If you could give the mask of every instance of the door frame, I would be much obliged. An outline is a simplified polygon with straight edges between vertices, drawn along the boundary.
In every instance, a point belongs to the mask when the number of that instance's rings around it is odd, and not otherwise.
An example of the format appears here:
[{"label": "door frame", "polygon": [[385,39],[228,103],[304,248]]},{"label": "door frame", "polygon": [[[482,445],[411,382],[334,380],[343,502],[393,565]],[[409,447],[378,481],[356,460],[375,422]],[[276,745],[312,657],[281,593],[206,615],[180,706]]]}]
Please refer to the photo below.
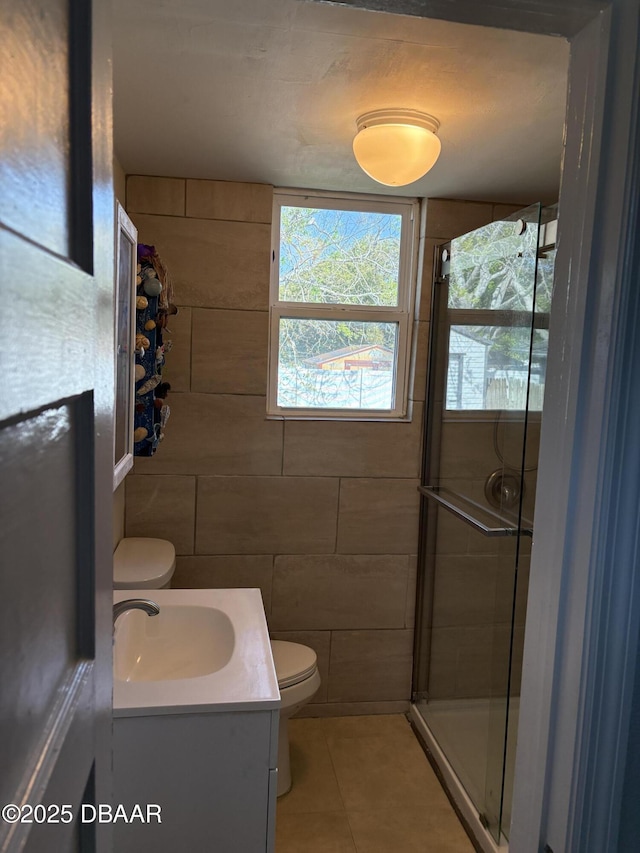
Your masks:
[{"label": "door frame", "polygon": [[640,411],[633,394],[633,360],[640,344],[637,287],[640,271],[638,243],[638,198],[640,194],[640,128],[637,95],[640,83],[640,9],[637,0],[616,0],[571,39],[565,149],[559,211],[559,228],[544,417],[541,436],[536,515],[526,627],[511,840],[515,853],[537,853],[547,845],[551,851],[617,851],[625,786],[633,690],[639,652],[640,601],[637,592],[639,477],[624,465],[638,459],[637,425]]}]

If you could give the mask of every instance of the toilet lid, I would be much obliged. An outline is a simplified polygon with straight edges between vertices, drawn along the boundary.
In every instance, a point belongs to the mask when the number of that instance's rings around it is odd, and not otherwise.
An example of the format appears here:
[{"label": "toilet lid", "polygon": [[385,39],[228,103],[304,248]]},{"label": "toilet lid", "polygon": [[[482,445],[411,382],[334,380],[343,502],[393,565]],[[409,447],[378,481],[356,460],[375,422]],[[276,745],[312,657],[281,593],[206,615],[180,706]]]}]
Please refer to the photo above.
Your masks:
[{"label": "toilet lid", "polygon": [[317,666],[317,656],[314,650],[304,645],[286,641],[272,640],[271,644],[278,682],[280,688],[288,687],[298,683],[312,675]]},{"label": "toilet lid", "polygon": [[172,543],[163,539],[140,537],[129,537],[121,540],[114,554],[114,587],[122,589],[149,588],[160,588],[170,581],[175,569],[175,549]]}]

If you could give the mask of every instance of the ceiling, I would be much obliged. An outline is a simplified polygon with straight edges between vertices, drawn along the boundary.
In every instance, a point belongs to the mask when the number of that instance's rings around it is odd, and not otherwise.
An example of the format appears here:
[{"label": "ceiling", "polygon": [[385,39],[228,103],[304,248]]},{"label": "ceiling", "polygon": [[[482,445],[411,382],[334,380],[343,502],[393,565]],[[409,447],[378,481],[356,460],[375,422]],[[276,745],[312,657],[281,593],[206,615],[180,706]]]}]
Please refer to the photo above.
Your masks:
[{"label": "ceiling", "polygon": [[[114,0],[114,129],[116,154],[126,173],[270,183],[279,186],[438,197],[549,203],[557,199],[561,156],[569,44],[561,38],[390,14],[299,0]],[[421,180],[400,190],[382,187],[363,173],[354,161],[351,146],[358,114],[384,107],[412,108],[431,113],[439,119],[442,154],[433,169]]]}]

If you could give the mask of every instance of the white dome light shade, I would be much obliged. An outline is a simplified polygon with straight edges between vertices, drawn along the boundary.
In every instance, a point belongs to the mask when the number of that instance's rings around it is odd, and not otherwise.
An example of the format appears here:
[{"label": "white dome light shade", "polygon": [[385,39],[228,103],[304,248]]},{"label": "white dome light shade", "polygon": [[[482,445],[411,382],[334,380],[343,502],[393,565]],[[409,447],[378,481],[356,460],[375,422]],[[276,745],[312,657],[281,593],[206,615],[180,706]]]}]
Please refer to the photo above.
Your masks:
[{"label": "white dome light shade", "polygon": [[438,120],[428,114],[413,110],[386,110],[373,111],[362,115],[357,120],[358,133],[353,141],[353,151],[359,166],[374,180],[387,186],[404,186],[419,179],[431,169],[437,160],[441,150],[441,142],[435,134],[439,126]]}]

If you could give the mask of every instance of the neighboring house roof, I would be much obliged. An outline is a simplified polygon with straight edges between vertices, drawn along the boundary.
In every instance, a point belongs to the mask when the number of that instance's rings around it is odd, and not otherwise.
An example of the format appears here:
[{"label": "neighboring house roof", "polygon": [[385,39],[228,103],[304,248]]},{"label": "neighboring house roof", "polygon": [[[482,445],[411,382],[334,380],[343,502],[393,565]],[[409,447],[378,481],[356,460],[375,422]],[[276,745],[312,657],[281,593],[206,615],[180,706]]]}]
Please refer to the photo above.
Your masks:
[{"label": "neighboring house roof", "polygon": [[376,351],[380,354],[383,359],[393,359],[393,352],[388,348],[378,344],[371,344],[367,345],[352,345],[324,353],[305,359],[304,363],[315,367],[342,359],[346,356],[352,356],[357,354],[368,353]]}]

